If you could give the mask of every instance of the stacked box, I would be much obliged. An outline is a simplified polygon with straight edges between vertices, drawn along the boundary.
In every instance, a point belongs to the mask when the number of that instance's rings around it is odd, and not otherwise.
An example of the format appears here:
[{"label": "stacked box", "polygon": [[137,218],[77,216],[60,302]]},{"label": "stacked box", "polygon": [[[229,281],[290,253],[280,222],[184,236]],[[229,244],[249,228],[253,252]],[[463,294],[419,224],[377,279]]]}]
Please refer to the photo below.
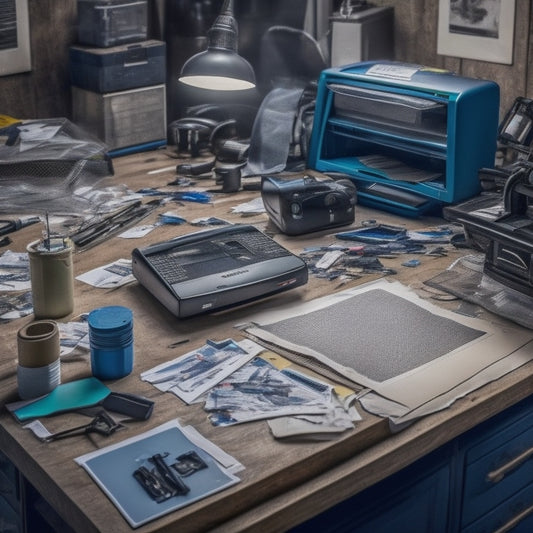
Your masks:
[{"label": "stacked box", "polygon": [[164,41],[148,40],[147,41],[107,48],[100,48],[80,46],[71,46],[69,52],[69,60],[70,80],[73,85],[85,89],[101,93],[105,93],[165,83],[166,79],[166,45]]},{"label": "stacked box", "polygon": [[165,84],[103,94],[72,86],[73,104],[73,121],[95,135],[109,146],[111,150],[134,146],[141,146],[166,139],[166,111]]},{"label": "stacked box", "polygon": [[107,144],[111,156],[153,148],[166,144],[166,47],[165,42],[147,39],[148,0],[78,0],[78,44],[69,49],[69,61],[74,123],[75,122]]},{"label": "stacked box", "polygon": [[78,41],[82,44],[102,47],[106,47],[146,40],[148,23],[148,9],[147,0],[78,0],[77,4],[78,12]]}]

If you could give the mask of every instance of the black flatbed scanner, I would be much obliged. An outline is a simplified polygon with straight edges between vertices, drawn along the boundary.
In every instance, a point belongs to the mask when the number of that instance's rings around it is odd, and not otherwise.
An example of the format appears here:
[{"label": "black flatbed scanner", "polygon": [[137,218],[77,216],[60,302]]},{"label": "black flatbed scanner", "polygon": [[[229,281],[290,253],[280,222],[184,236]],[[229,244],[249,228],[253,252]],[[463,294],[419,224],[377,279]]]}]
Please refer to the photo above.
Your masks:
[{"label": "black flatbed scanner", "polygon": [[181,318],[214,311],[241,304],[300,286],[308,282],[308,270],[304,261],[253,226],[238,224],[192,233],[142,249],[135,248],[132,253],[132,268],[135,278],[174,315]]}]

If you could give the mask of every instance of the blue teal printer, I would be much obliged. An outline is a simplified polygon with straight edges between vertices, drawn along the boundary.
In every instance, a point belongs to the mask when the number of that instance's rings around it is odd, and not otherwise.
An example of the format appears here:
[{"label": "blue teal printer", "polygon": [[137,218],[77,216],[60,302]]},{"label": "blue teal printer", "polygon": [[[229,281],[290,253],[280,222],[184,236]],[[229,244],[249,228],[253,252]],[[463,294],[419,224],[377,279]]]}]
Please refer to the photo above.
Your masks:
[{"label": "blue teal printer", "polygon": [[309,148],[308,167],[326,173],[347,175],[357,186],[359,203],[408,216],[439,213],[442,207],[477,195],[480,191],[478,169],[494,168],[499,116],[499,86],[492,81],[462,77],[451,72],[421,66],[389,61],[368,61],[347,66],[323,70],[319,79],[313,129]]}]

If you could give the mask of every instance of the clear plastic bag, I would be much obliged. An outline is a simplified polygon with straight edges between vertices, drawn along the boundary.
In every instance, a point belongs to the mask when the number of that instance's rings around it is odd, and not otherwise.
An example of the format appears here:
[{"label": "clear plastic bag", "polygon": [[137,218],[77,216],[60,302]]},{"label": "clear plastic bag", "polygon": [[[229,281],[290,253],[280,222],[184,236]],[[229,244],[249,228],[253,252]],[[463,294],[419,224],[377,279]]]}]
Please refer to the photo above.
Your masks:
[{"label": "clear plastic bag", "polygon": [[0,211],[5,212],[32,213],[69,211],[87,206],[87,200],[77,196],[76,190],[83,186],[93,185],[100,179],[113,174],[112,162],[107,153],[107,146],[65,118],[50,118],[17,123],[0,130],[0,136],[4,142],[0,147]]}]

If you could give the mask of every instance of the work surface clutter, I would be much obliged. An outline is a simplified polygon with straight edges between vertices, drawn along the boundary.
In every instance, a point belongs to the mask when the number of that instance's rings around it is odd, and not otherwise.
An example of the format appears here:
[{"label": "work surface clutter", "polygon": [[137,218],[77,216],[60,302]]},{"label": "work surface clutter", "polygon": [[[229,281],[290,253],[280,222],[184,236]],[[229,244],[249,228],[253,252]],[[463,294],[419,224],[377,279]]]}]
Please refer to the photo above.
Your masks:
[{"label": "work surface clutter", "polygon": [[[394,439],[409,439],[413,424],[436,429],[462,407],[459,398],[482,387],[495,387],[486,395],[500,394],[509,372],[520,372],[531,356],[506,358],[531,341],[529,331],[435,286],[431,280],[463,260],[475,263],[480,254],[465,244],[463,228],[438,217],[405,218],[357,205],[353,224],[288,237],[271,222],[256,188],[227,195],[211,174],[178,183],[168,148],[114,159],[115,175],[99,181],[89,194],[98,195],[101,212],[80,223],[80,214],[41,216],[9,234],[10,241],[1,256],[2,326],[2,449],[23,448],[40,466],[45,476],[41,488],[52,487],[52,499],[64,479],[85,490],[67,489],[67,496],[85,510],[72,513],[73,522],[88,518],[97,525],[119,512],[131,528],[156,521],[209,525],[229,519],[232,513],[218,509],[224,494],[238,496],[241,510],[249,509],[345,461]],[[309,275],[298,284],[239,305],[182,319],[174,315],[132,273],[132,251],[202,230],[217,231],[237,224],[252,225],[301,261]],[[496,361],[502,362],[498,387],[484,371]],[[264,481],[275,475],[281,480],[277,490]],[[111,212],[117,227],[107,221],[105,226],[99,221]],[[443,379],[452,364],[458,378]],[[465,356],[475,368],[462,368]],[[414,383],[417,394],[405,393]],[[29,242],[41,249],[27,251]]]}]

